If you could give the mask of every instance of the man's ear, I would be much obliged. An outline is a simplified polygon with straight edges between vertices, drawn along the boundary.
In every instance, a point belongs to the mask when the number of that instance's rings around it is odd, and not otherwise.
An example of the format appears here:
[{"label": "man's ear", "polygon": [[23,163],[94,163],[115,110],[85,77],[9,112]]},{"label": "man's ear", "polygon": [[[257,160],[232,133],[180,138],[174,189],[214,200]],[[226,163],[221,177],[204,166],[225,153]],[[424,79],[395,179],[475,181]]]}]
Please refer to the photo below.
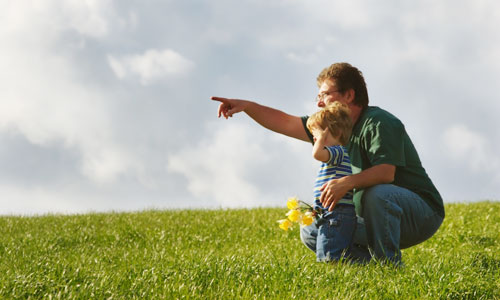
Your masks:
[{"label": "man's ear", "polygon": [[355,93],[354,89],[349,89],[346,91],[347,103],[349,104],[353,104],[354,102],[355,97]]}]

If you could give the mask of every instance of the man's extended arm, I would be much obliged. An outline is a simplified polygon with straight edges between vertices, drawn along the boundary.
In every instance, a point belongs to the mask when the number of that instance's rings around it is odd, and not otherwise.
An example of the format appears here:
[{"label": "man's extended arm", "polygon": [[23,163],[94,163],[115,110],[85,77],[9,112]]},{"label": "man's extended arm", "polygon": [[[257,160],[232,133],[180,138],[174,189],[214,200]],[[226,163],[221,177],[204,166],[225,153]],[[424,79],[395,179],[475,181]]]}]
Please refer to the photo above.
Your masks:
[{"label": "man's extended arm", "polygon": [[305,130],[300,117],[290,115],[276,109],[258,104],[258,103],[250,101],[237,99],[231,99],[219,97],[211,97],[212,100],[221,102],[218,111],[218,116],[221,117],[221,115],[226,118],[231,117],[236,113],[243,111],[260,125],[272,131],[305,141],[310,142],[310,141]]},{"label": "man's extended arm", "polygon": [[390,183],[394,181],[396,167],[394,165],[386,164],[380,164],[367,169],[357,174],[352,175],[329,181],[322,186],[321,190],[322,192],[320,200],[323,206],[331,211],[339,200],[349,191],[355,188],[359,189],[373,186],[379,184]]}]

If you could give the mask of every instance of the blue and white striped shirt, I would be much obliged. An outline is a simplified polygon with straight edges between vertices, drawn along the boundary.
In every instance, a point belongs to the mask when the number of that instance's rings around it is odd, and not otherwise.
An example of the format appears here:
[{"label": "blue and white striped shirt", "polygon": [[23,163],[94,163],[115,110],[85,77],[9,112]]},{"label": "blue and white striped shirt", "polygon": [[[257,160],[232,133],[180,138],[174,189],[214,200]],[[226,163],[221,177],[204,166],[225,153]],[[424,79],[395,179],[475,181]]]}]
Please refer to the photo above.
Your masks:
[{"label": "blue and white striped shirt", "polygon": [[[340,145],[330,146],[324,148],[330,152],[330,158],[328,162],[322,162],[314,187],[314,196],[315,208],[324,209],[320,201],[321,192],[320,189],[325,183],[333,179],[338,179],[352,174],[350,158],[346,148]],[[353,200],[353,191],[351,190],[344,195],[344,197],[336,204],[343,204],[354,205]]]}]

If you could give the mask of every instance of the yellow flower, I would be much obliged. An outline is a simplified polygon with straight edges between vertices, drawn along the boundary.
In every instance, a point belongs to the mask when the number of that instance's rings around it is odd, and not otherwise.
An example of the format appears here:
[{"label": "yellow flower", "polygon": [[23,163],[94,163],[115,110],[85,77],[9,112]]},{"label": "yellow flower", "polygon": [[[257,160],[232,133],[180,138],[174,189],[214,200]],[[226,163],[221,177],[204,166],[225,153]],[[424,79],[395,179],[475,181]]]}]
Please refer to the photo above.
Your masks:
[{"label": "yellow flower", "polygon": [[303,216],[301,220],[300,224],[304,226],[308,226],[312,224],[313,222],[313,217],[311,212],[306,212]]},{"label": "yellow flower", "polygon": [[290,210],[287,214],[289,220],[293,222],[297,222],[301,219],[302,215],[300,211],[295,209],[294,210]]},{"label": "yellow flower", "polygon": [[286,231],[294,224],[287,219],[284,219],[282,220],[277,221],[280,223],[279,226],[282,229]]},{"label": "yellow flower", "polygon": [[297,197],[290,197],[289,199],[288,197],[287,205],[288,209],[293,210],[299,207],[299,201]]},{"label": "yellow flower", "polygon": [[312,211],[313,209],[310,205],[300,200],[296,197],[290,197],[287,202],[287,206],[289,210],[286,215],[288,219],[278,220],[280,228],[286,231],[292,228],[293,223],[298,223],[302,226],[307,226],[311,225],[314,221],[314,216]]}]

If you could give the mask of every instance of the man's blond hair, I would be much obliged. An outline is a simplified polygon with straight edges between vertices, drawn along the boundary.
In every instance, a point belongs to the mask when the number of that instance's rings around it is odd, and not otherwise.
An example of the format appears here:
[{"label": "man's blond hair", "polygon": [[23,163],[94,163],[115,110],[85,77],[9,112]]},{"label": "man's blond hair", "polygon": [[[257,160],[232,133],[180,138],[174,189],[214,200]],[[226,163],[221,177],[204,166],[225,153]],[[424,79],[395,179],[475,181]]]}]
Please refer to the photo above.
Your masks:
[{"label": "man's blond hair", "polygon": [[306,124],[308,129],[312,132],[315,128],[324,130],[324,129],[328,128],[334,137],[339,137],[339,141],[343,146],[348,144],[352,129],[352,120],[350,114],[350,110],[346,105],[337,101],[329,104],[309,117]]}]

